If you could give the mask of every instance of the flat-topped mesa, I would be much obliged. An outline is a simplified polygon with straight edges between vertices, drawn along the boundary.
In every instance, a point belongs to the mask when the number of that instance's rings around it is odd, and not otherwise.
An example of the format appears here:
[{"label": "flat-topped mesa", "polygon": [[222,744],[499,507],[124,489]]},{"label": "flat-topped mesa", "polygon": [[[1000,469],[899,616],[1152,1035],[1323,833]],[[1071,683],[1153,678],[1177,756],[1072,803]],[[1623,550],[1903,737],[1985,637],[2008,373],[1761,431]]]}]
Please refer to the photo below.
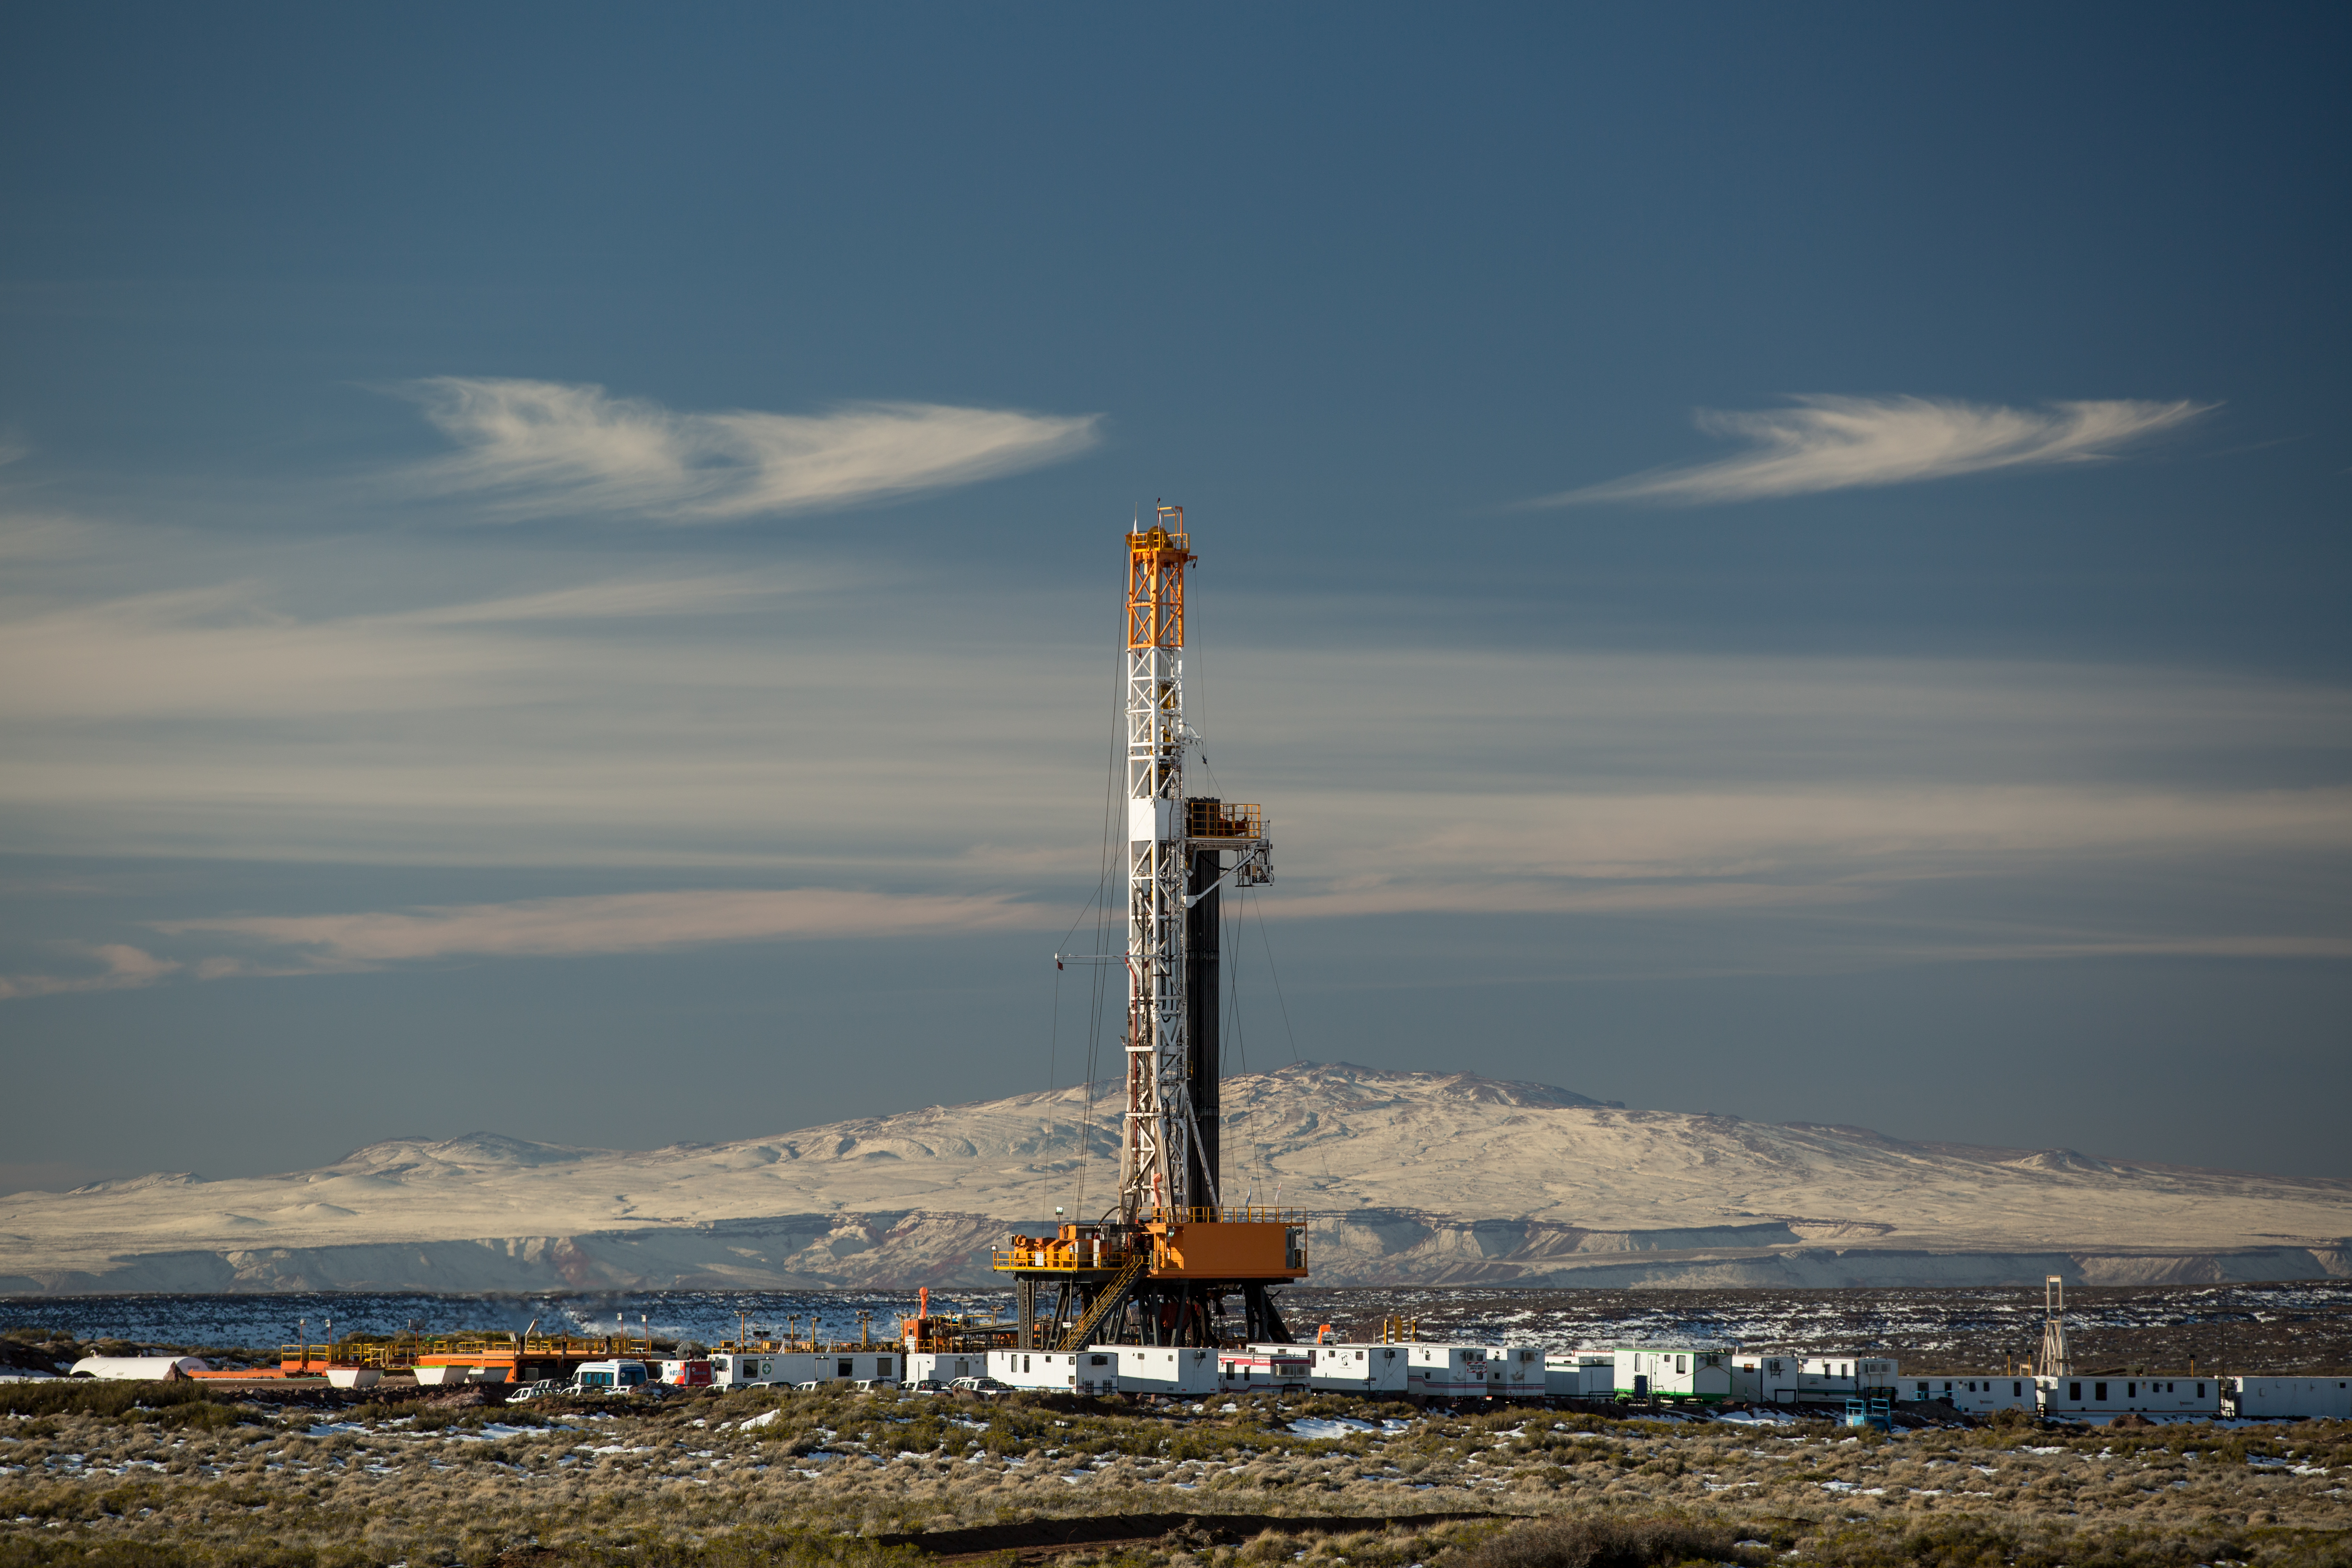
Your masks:
[{"label": "flat-topped mesa", "polygon": [[[1220,1041],[1217,1035],[1222,890],[1271,882],[1270,836],[1261,807],[1184,793],[1185,753],[1199,739],[1184,719],[1183,664],[1186,572],[1195,562],[1181,507],[1159,505],[1153,526],[1127,534],[1124,737],[1129,900],[1125,962],[1129,983],[1118,1203],[1098,1220],[1059,1224],[1051,1237],[1017,1237],[993,1266],[1015,1279],[1022,1349],[1042,1348],[1043,1333],[1071,1351],[1096,1341],[1203,1346],[1227,1340],[1223,1300],[1234,1290],[1244,1298],[1244,1340],[1287,1338],[1265,1287],[1307,1274],[1304,1216],[1227,1205],[1221,1191]],[[1037,1311],[1039,1286],[1051,1284],[1055,1295],[1044,1329]]]}]

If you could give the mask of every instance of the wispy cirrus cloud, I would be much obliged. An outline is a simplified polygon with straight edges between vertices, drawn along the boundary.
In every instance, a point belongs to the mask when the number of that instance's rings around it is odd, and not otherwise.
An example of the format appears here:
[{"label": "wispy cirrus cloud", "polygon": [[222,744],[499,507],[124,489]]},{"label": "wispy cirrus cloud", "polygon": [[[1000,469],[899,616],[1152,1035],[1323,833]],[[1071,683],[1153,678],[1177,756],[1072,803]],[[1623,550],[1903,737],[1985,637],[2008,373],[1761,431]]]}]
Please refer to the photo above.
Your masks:
[{"label": "wispy cirrus cloud", "polygon": [[437,493],[478,493],[513,517],[568,512],[634,513],[676,524],[721,522],[760,515],[840,507],[976,481],[1067,458],[1095,444],[1099,416],[1057,416],[911,402],[855,402],[815,416],[747,411],[677,412],[647,399],[614,397],[599,385],[529,380],[446,376],[420,380],[400,387],[461,450],[409,470],[412,480]]},{"label": "wispy cirrus cloud", "polygon": [[73,950],[102,965],[99,970],[60,974],[43,973],[0,976],[0,999],[16,999],[51,994],[142,988],[182,970],[185,966],[124,943],[72,944]]},{"label": "wispy cirrus cloud", "polygon": [[2076,464],[2112,458],[2132,443],[2178,426],[2215,406],[2185,401],[2105,400],[2062,402],[2036,410],[1915,396],[1881,398],[1808,395],[1783,409],[1750,412],[1700,411],[1696,419],[1701,430],[1749,443],[1749,452],[1713,462],[1656,469],[1538,499],[1536,506],[1630,500],[1691,505],[1769,499],[1852,488],[1885,486],[2012,468]]},{"label": "wispy cirrus cloud", "polygon": [[552,957],[658,951],[728,942],[889,935],[925,931],[1048,928],[1057,916],[998,895],[903,894],[805,887],[783,889],[684,889],[555,898],[401,910],[285,916],[243,916],[157,922],[154,929],[171,935],[206,934],[244,939],[266,948],[300,952],[320,968],[357,968],[457,956]]}]

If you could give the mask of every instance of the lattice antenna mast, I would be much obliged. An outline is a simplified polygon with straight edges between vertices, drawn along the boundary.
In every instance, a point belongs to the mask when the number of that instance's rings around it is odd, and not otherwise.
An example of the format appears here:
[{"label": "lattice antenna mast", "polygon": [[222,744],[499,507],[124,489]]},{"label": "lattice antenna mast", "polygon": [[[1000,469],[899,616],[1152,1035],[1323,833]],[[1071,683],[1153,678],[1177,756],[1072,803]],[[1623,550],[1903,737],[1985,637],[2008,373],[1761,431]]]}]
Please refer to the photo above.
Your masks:
[{"label": "lattice antenna mast", "polygon": [[2045,1315],[2042,1345],[2037,1370],[2042,1375],[2066,1376],[2072,1373],[2065,1332],[2063,1278],[2049,1275],[2045,1279]]},{"label": "lattice antenna mast", "polygon": [[1131,1225],[1150,1218],[1155,1209],[1184,1208],[1201,1200],[1192,1193],[1188,1081],[1185,950],[1188,866],[1182,770],[1190,733],[1183,716],[1182,669],[1185,570],[1193,561],[1181,508],[1160,505],[1152,527],[1128,534],[1126,727],[1129,910],[1126,957],[1129,981],[1119,1222]]}]

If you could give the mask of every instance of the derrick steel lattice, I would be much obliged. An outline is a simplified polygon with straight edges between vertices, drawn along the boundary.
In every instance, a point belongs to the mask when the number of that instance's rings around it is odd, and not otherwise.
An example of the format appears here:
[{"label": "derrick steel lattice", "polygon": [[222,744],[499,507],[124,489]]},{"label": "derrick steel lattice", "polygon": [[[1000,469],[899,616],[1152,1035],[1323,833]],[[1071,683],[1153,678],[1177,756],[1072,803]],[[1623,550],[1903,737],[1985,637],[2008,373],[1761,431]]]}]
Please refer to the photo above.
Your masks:
[{"label": "derrick steel lattice", "polygon": [[[1270,879],[1267,842],[1256,807],[1226,808],[1216,800],[1187,801],[1183,785],[1185,751],[1198,741],[1184,715],[1183,669],[1186,571],[1195,561],[1181,507],[1160,505],[1152,527],[1129,533],[1125,672],[1125,775],[1128,809],[1129,912],[1126,962],[1129,979],[1118,1221],[1132,1226],[1154,1215],[1217,1204],[1213,1126],[1204,1132],[1202,1097],[1213,1092],[1216,1064],[1194,1062],[1187,988],[1188,916],[1230,880],[1244,886]],[[1221,857],[1237,851],[1237,863],[1226,871]]]},{"label": "derrick steel lattice", "polygon": [[2063,1283],[2062,1276],[2045,1276],[2045,1313],[2041,1353],[2034,1370],[2040,1374],[2063,1377],[2071,1374],[2071,1356],[2067,1342],[2064,1320]]},{"label": "derrick steel lattice", "polygon": [[1191,1144],[1187,1094],[1183,936],[1187,868],[1181,825],[1183,752],[1189,737],[1183,713],[1182,668],[1185,569],[1194,561],[1180,508],[1161,506],[1152,528],[1129,535],[1125,731],[1129,896],[1127,959],[1129,981],[1119,1219],[1135,1225],[1156,1209],[1188,1205]]}]

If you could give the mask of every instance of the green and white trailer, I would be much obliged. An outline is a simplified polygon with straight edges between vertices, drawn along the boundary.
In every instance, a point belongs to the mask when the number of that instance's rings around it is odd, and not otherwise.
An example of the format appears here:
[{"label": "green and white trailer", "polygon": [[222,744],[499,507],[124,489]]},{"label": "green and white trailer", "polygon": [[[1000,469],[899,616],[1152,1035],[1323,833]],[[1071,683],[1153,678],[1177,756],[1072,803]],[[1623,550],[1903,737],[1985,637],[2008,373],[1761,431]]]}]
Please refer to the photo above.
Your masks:
[{"label": "green and white trailer", "polygon": [[1618,1402],[1669,1401],[1678,1403],[1721,1404],[1731,1396],[1730,1352],[1719,1347],[1685,1344],[1620,1346],[1613,1351],[1614,1391]]}]

